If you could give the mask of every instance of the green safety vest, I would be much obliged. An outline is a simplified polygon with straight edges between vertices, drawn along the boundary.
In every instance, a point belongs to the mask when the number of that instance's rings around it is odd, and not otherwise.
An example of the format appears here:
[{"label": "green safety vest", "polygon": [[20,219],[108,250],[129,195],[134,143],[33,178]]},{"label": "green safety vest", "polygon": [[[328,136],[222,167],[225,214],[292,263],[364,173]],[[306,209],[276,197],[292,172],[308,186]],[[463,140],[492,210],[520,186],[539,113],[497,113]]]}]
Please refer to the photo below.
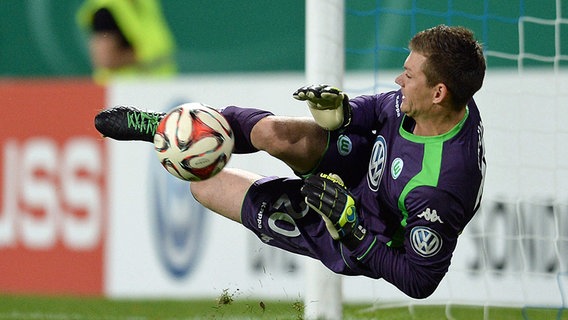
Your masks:
[{"label": "green safety vest", "polygon": [[77,12],[77,21],[80,26],[88,30],[91,28],[95,12],[102,8],[109,10],[126,39],[131,43],[138,61],[137,65],[125,67],[117,70],[102,68],[94,70],[94,77],[97,82],[104,83],[110,78],[117,75],[122,76],[144,75],[159,76],[176,74],[177,68],[173,54],[175,50],[175,42],[161,11],[158,0],[87,0]]}]

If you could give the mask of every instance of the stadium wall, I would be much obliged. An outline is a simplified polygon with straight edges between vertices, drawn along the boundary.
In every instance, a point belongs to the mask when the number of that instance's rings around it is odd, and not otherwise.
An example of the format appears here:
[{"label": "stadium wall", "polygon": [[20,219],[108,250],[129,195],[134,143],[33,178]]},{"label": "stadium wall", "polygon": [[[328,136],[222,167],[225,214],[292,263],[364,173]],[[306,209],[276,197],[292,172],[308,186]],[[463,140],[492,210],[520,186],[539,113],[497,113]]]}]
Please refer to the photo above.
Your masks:
[{"label": "stadium wall", "polygon": [[[291,98],[291,93],[305,81],[302,73],[205,75],[151,82],[117,82],[105,89],[83,80],[0,81],[0,97],[3,110],[1,133],[0,264],[0,292],[12,293],[102,295],[113,297],[197,298],[218,296],[225,290],[241,298],[254,297],[300,300],[304,290],[304,259],[266,246],[239,225],[205,210],[190,198],[187,184],[170,177],[156,161],[151,146],[142,142],[127,143],[101,139],[92,126],[92,118],[101,107],[122,104],[157,110],[167,110],[182,102],[197,101],[218,107],[230,104],[263,108],[285,115],[308,115],[305,106]],[[512,197],[526,199],[547,199],[558,202],[565,198],[565,179],[550,180],[546,171],[523,175],[522,181],[512,181],[501,176],[514,168],[502,156],[516,155],[521,159],[543,153],[555,142],[541,139],[532,143],[529,136],[518,136],[533,145],[520,153],[502,152],[512,149],[499,139],[501,124],[498,120],[506,106],[514,106],[516,97],[509,92],[512,87],[508,72],[491,72],[485,87],[477,97],[486,121],[486,138],[489,167],[482,213],[465,231],[455,255],[451,273],[430,300],[490,301],[494,303],[521,304],[523,300],[536,304],[562,304],[563,279],[555,277],[566,256],[566,242],[551,246],[550,234],[565,240],[565,220],[557,221],[548,212],[551,206],[530,204],[525,227],[530,227],[530,236],[523,240],[531,249],[526,256],[513,248],[518,226],[508,220],[519,212],[505,200]],[[359,277],[344,278],[343,290],[346,301],[409,300],[387,282]],[[235,155],[228,165],[248,169],[263,174],[293,175],[288,168],[263,153],[252,155]],[[536,92],[546,92],[546,81],[551,75],[539,72],[526,74],[523,81]],[[349,75],[345,82],[351,87],[363,87],[370,75]],[[521,128],[534,123],[534,119],[509,117],[507,125]],[[541,108],[554,108],[554,95],[535,97]],[[551,161],[565,159],[567,151],[559,147]],[[533,193],[530,186],[547,186],[546,181],[555,181],[554,187],[537,187]],[[559,116],[551,109],[540,109],[549,116]]]}]

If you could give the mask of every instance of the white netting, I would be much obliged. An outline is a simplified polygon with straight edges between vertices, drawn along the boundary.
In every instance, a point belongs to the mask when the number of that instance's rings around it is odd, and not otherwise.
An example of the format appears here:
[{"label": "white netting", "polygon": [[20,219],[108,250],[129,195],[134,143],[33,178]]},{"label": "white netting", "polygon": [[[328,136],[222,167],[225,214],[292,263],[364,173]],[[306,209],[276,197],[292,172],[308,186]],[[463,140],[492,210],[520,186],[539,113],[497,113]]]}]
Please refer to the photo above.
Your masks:
[{"label": "white netting", "polygon": [[568,167],[568,55],[568,21],[563,14],[568,14],[568,5],[560,0],[539,2],[486,0],[480,2],[452,0],[442,4],[415,0],[411,1],[381,1],[375,2],[347,1],[347,31],[354,23],[366,23],[377,31],[372,37],[347,38],[347,68],[345,87],[347,91],[356,94],[374,92],[395,88],[394,78],[404,62],[407,42],[416,31],[442,23],[465,26],[473,30],[484,45],[488,66],[484,88],[475,96],[484,120],[488,167],[482,209],[461,236],[450,272],[436,293],[425,301],[406,300],[384,288],[384,284],[378,284],[373,297],[378,308],[392,300],[405,301],[406,305],[442,303],[447,305],[447,317],[452,318],[452,304],[470,304],[486,306],[502,305],[520,307],[541,307],[564,308],[568,302]]}]

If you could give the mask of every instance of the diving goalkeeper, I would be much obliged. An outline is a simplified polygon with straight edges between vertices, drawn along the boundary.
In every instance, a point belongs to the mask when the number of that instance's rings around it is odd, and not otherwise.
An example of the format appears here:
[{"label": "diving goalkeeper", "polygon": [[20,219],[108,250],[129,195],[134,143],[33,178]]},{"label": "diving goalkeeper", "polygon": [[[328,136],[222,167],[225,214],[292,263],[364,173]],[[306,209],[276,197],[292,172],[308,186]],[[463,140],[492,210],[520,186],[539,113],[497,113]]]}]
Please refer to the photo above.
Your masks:
[{"label": "diving goalkeeper", "polygon": [[[395,80],[400,90],[374,95],[365,95],[350,99],[339,89],[326,85],[303,86],[293,94],[296,99],[306,101],[314,119],[276,116],[267,111],[231,106],[221,109],[235,133],[235,153],[251,153],[262,150],[283,161],[297,173],[297,178],[267,177],[241,170],[226,168],[209,180],[191,183],[191,191],[196,199],[209,209],[244,225],[267,244],[320,260],[329,270],[346,275],[359,275],[385,279],[410,297],[425,298],[433,293],[448,270],[459,235],[478,209],[481,199],[485,166],[482,120],[472,96],[481,88],[486,67],[482,49],[471,31],[464,28],[441,25],[418,33],[409,42],[410,52],[404,64],[404,70]],[[139,112],[157,122],[164,115],[121,107],[101,112],[95,119],[96,128],[105,136],[119,140],[153,140],[153,133],[141,132],[127,126],[126,112]]]}]

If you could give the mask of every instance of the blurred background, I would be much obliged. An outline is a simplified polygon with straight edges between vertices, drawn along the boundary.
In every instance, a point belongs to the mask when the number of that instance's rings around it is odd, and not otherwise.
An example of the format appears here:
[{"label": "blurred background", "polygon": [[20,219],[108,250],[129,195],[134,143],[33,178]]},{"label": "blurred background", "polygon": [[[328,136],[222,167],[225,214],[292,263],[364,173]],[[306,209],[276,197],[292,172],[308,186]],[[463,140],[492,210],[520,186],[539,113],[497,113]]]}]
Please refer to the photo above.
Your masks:
[{"label": "blurred background", "polygon": [[[228,3],[223,1],[217,2],[198,0],[196,1],[162,1],[163,12],[177,43],[176,59],[182,73],[200,72],[302,70],[304,54],[304,1],[295,0],[287,1],[285,5],[276,5],[272,3],[247,0]],[[78,0],[48,1],[38,0],[25,1],[19,0],[7,0],[0,2],[0,12],[4,13],[1,24],[3,49],[1,55],[0,70],[2,76],[22,77],[41,76],[85,76],[90,74],[90,63],[88,55],[86,33],[78,27],[75,15],[84,1]]]},{"label": "blurred background", "polygon": [[[282,6],[265,1],[241,0],[229,3],[222,1],[191,0],[187,1],[162,1],[162,10],[177,44],[175,55],[180,73],[298,71],[304,70],[305,9],[304,0],[289,0]],[[518,32],[516,23],[518,16],[527,13],[543,18],[554,18],[556,14],[555,7],[536,1],[505,2],[501,1],[453,1],[450,9],[464,14],[451,15],[446,1],[429,2],[423,1],[381,1],[381,10],[377,12],[375,1],[352,1],[347,1],[347,7],[354,13],[346,17],[346,44],[349,49],[346,59],[347,69],[399,68],[405,54],[403,49],[415,31],[440,23],[463,25],[474,30],[488,50],[512,53],[518,52]],[[76,19],[76,14],[83,2],[79,0],[5,0],[0,2],[0,11],[4,15],[0,24],[1,30],[0,75],[6,77],[37,77],[88,76],[91,70],[87,45],[87,33],[79,28]],[[542,24],[528,31],[526,44],[529,52],[534,49],[553,51],[554,47],[542,45],[553,36],[553,30]],[[512,66],[515,61],[489,57],[490,66]],[[371,51],[375,46],[383,51],[377,62]],[[412,11],[413,2],[415,7],[425,8],[419,11]],[[378,24],[386,27],[377,29]]]},{"label": "blurred background", "polygon": [[[103,108],[123,104],[164,111],[184,102],[199,101],[218,107],[231,104],[263,108],[285,115],[307,115],[307,110],[291,98],[291,93],[305,83],[306,2],[302,0],[270,1],[247,0],[225,1],[195,0],[161,2],[161,12],[173,39],[172,55],[178,74],[156,78],[134,76],[97,84],[92,78],[91,33],[79,24],[78,14],[84,0],[1,0],[0,5],[0,153],[0,292],[8,294],[57,294],[120,297],[163,297],[188,298],[213,297],[227,289],[242,296],[293,300],[304,296],[304,259],[267,247],[239,226],[203,209],[188,196],[187,185],[164,173],[148,144],[104,141],[93,127],[93,116]],[[476,97],[485,120],[488,167],[483,208],[464,233],[450,273],[434,296],[425,302],[453,303],[564,306],[568,257],[568,166],[566,94],[568,56],[568,1],[554,0],[447,0],[345,0],[345,91],[352,95],[395,89],[394,79],[408,54],[407,43],[416,32],[440,24],[461,25],[473,30],[485,49],[489,69],[484,86]],[[416,303],[385,282],[345,277],[343,290],[346,301]],[[262,174],[293,175],[284,165],[261,154],[233,157],[228,165],[250,169]],[[141,24],[131,43],[152,37]],[[330,60],[329,68],[344,67]],[[323,36],[335,39],[338,35],[331,33]],[[101,0],[103,4],[123,1]]]}]

